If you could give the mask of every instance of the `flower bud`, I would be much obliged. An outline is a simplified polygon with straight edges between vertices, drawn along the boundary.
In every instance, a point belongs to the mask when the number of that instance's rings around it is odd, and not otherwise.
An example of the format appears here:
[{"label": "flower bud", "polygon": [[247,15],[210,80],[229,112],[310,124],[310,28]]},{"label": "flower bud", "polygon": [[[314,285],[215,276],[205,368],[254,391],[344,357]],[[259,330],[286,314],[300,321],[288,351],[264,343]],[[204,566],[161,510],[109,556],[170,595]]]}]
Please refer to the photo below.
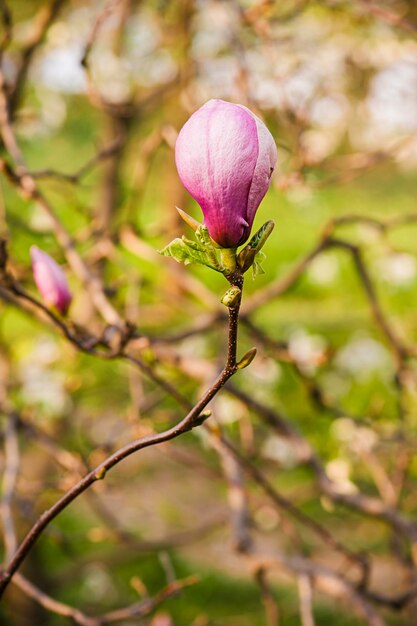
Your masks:
[{"label": "flower bud", "polygon": [[55,307],[61,314],[65,314],[71,302],[72,297],[65,274],[59,265],[46,253],[33,245],[30,250],[34,279],[37,287],[44,301],[47,305]]},{"label": "flower bud", "polygon": [[193,114],[180,131],[176,142],[175,151],[176,163],[181,182],[201,207],[204,215],[204,222],[212,239],[222,247],[231,248],[241,245],[248,239],[257,209],[267,191],[277,158],[276,146],[271,134],[262,121],[245,107],[220,100],[210,100]]}]

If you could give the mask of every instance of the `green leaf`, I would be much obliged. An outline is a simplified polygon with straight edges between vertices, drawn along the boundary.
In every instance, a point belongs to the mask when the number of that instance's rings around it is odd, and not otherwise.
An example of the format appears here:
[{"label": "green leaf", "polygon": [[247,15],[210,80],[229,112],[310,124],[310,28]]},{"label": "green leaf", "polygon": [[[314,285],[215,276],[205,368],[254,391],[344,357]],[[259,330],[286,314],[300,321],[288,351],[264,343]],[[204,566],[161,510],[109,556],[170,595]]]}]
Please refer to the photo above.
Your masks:
[{"label": "green leaf", "polygon": [[259,252],[272,232],[275,226],[275,222],[273,220],[269,220],[263,224],[260,228],[253,236],[250,241],[248,245],[250,248],[255,250]]},{"label": "green leaf", "polygon": [[259,275],[264,274],[265,272],[262,266],[262,264],[266,258],[266,255],[261,251],[259,251],[256,255],[253,262],[252,267],[252,278],[254,279]]},{"label": "green leaf", "polygon": [[222,267],[219,259],[217,251],[209,234],[207,227],[202,225],[196,230],[195,235],[197,240],[201,245],[205,252],[212,266],[219,271],[222,271]]},{"label": "green leaf", "polygon": [[187,264],[194,263],[206,266],[219,271],[219,267],[213,264],[209,256],[204,248],[199,243],[189,240],[185,238],[176,238],[160,251],[161,255],[174,258],[177,262]]},{"label": "green leaf", "polygon": [[[241,251],[238,256],[238,264],[242,272],[246,272],[252,265],[255,261],[257,255],[265,243],[274,228],[275,224],[274,220],[268,220],[252,237],[245,247]],[[262,269],[255,271],[258,273],[264,273]]]},{"label": "green leaf", "polygon": [[209,234],[208,229],[205,225],[200,225],[195,232],[195,235],[197,239],[203,247],[210,247],[214,249],[212,241]]},{"label": "green leaf", "polygon": [[187,238],[183,235],[181,238],[184,243],[189,247],[195,250],[200,252],[204,252],[204,250],[200,244],[194,241]]}]

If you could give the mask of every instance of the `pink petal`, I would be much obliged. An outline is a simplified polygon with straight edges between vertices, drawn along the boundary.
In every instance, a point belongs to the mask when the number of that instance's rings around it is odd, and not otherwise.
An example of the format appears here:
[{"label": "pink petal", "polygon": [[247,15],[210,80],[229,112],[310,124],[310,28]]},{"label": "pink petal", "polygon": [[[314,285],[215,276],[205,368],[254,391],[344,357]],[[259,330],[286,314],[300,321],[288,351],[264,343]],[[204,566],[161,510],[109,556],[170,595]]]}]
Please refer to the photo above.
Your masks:
[{"label": "pink petal", "polygon": [[65,314],[72,299],[66,277],[61,267],[46,253],[33,245],[30,250],[34,279],[38,289],[45,303],[56,308],[60,313]]}]

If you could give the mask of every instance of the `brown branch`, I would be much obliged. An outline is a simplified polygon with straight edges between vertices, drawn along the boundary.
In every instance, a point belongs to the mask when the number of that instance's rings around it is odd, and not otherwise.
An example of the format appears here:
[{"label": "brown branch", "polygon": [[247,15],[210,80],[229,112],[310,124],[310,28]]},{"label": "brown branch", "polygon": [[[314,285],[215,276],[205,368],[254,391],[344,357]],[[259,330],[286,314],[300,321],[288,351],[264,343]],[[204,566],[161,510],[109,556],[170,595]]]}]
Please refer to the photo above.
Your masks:
[{"label": "brown branch", "polygon": [[[334,487],[327,477],[320,474],[322,470],[320,466],[315,466],[313,462],[312,466],[318,474],[322,481],[321,485],[324,491],[331,495],[332,499],[341,503],[350,505],[367,514],[374,515],[391,523],[402,532],[411,536],[415,537],[415,529],[410,523],[403,519],[397,511],[391,510],[385,507],[381,507],[381,503],[375,499],[364,497],[360,493],[358,498],[355,497],[359,494],[354,494],[354,499],[350,495],[334,493]],[[407,599],[411,597],[411,591],[406,596]],[[392,607],[397,599],[392,599]],[[281,419],[280,427],[282,431],[282,416]],[[288,434],[295,435],[292,431]],[[161,381],[156,381],[159,385]]]},{"label": "brown branch", "polygon": [[348,581],[342,576],[325,567],[313,562],[312,560],[301,557],[289,557],[275,551],[265,556],[255,553],[248,556],[249,562],[253,568],[264,569],[265,571],[277,569],[281,570],[283,569],[296,576],[305,575],[309,576],[316,588],[330,596],[343,601],[354,608],[366,621],[371,626],[386,626],[386,622],[381,618],[364,594],[356,589],[354,585]]},{"label": "brown branch", "polygon": [[359,277],[368,300],[375,320],[386,339],[392,348],[398,360],[402,361],[408,356],[409,352],[407,348],[397,336],[386,318],[379,301],[374,286],[362,257],[359,247],[339,239],[330,239],[328,242],[329,247],[341,248],[349,252],[351,255]]},{"label": "brown branch", "polygon": [[70,618],[73,622],[79,626],[100,626],[100,622],[98,618],[90,617],[80,610],[76,608],[56,600],[37,587],[24,576],[17,571],[13,578],[13,584],[20,589],[23,593],[45,609],[51,612],[64,617]]},{"label": "brown branch", "polygon": [[122,141],[121,137],[117,137],[116,139],[100,150],[83,165],[73,173],[67,173],[61,172],[51,169],[47,169],[30,172],[30,176],[37,180],[47,178],[54,178],[63,180],[75,184],[79,183],[86,176],[97,166],[113,156],[119,151]]},{"label": "brown branch", "polygon": [[234,456],[226,446],[224,446],[222,441],[219,437],[213,436],[210,439],[212,445],[219,455],[228,487],[228,500],[230,512],[230,522],[233,534],[233,547],[239,553],[246,552],[252,547],[252,538],[250,532],[250,522],[251,522],[243,475],[241,469]]},{"label": "brown branch", "polygon": [[[16,571],[12,582],[26,594],[46,609],[57,614],[71,619],[80,626],[99,626],[117,621],[123,621],[136,616],[148,615],[165,600],[177,594],[185,587],[197,582],[196,578],[192,577],[179,581],[172,581],[155,596],[121,609],[96,617],[88,616],[80,610],[52,598]],[[19,422],[19,417],[14,413],[7,413],[8,420],[5,431],[5,470],[3,480],[3,495],[1,503],[1,511],[3,522],[6,545],[6,559],[11,559],[16,549],[16,536],[11,511],[11,505],[14,495],[19,465],[19,455],[16,426]],[[152,543],[152,549],[156,549],[158,545],[156,541]],[[62,450],[58,458],[62,459]],[[48,444],[50,444],[49,437],[47,437]]]},{"label": "brown branch", "polygon": [[[289,420],[284,418],[271,409],[266,407],[232,385],[232,393],[237,397],[248,403],[264,420],[281,434],[288,436],[295,446],[300,462],[306,462],[315,472],[321,490],[335,502],[357,510],[368,516],[377,518],[389,524],[399,532],[410,538],[413,542],[417,541],[417,526],[394,509],[386,505],[376,498],[367,496],[361,493],[353,494],[340,493],[334,484],[329,479],[320,462],[305,439],[301,437]],[[143,373],[177,400],[184,408],[189,409],[191,405],[188,399],[184,396],[172,385],[156,374],[152,368],[144,363],[137,357],[126,354],[113,354],[109,356],[104,353],[97,353],[91,348],[88,353],[105,358],[114,358],[118,356],[126,358],[140,368]],[[80,349],[84,348],[76,339],[73,343]],[[48,309],[46,310],[54,321],[54,317]],[[64,323],[59,320],[60,325]],[[42,304],[38,303],[42,309]]]},{"label": "brown branch", "polygon": [[299,596],[300,614],[301,622],[302,626],[315,626],[315,622],[313,614],[312,603],[312,586],[310,577],[304,574],[300,574],[298,577],[298,590]]},{"label": "brown branch", "polygon": [[183,589],[198,582],[198,577],[192,576],[171,582],[162,589],[153,597],[146,598],[134,604],[94,617],[88,615],[76,608],[56,600],[37,587],[25,577],[18,573],[16,573],[13,579],[13,583],[38,604],[47,610],[58,615],[69,618],[76,624],[80,626],[101,626],[115,622],[125,621],[137,617],[142,617],[148,615],[168,599],[173,597],[180,593]]},{"label": "brown branch", "polygon": [[186,587],[193,585],[199,582],[198,576],[190,576],[184,579],[171,582],[163,589],[152,598],[147,598],[136,604],[104,614],[99,619],[99,624],[108,624],[116,621],[120,621],[148,615],[163,602],[168,599],[175,596]]},{"label": "brown branch", "polygon": [[[206,406],[238,369],[236,359],[237,339],[240,298],[233,308],[229,308],[229,328],[227,357],[225,366],[215,381],[202,397],[183,419],[174,426],[162,432],[135,440],[112,454],[80,480],[51,507],[43,513],[29,531],[0,577],[0,596],[4,593],[13,575],[18,569],[44,530],[54,518],[58,515],[72,502],[98,480],[102,480],[108,471],[130,455],[142,449],[171,440],[187,432],[200,425],[206,420],[210,413],[203,413]],[[237,274],[229,277],[231,284],[243,286],[243,277]]]},{"label": "brown branch", "polygon": [[[121,117],[109,111],[105,124],[105,131],[106,141],[113,141],[119,138],[118,148],[107,161],[103,169],[98,204],[99,209],[95,218],[97,233],[109,236],[111,232],[111,226],[116,209],[119,205],[121,184],[120,178],[122,161],[124,154],[130,127],[135,117]],[[113,32],[113,48],[116,53],[120,54],[124,29],[130,13],[131,0],[119,0],[116,5],[119,10],[117,26]],[[88,70],[87,60],[89,52],[85,51],[83,63]],[[90,42],[92,46],[95,34]]]},{"label": "brown branch", "polygon": [[33,31],[29,42],[23,51],[20,62],[16,78],[10,93],[9,100],[9,110],[12,118],[21,98],[21,94],[25,83],[32,59],[36,51],[43,40],[48,29],[55,19],[66,0],[51,0],[50,4],[42,6],[38,13],[32,21],[33,25]]},{"label": "brown branch", "polygon": [[0,61],[2,55],[7,48],[11,41],[12,37],[12,31],[13,25],[11,12],[6,1],[7,0],[0,0],[0,17],[3,29],[3,35],[2,40],[0,43]]},{"label": "brown branch", "polygon": [[[338,492],[334,484],[328,478],[320,462],[305,439],[300,435],[290,420],[284,418],[275,411],[266,407],[236,387],[232,386],[230,391],[237,397],[247,403],[270,425],[280,434],[289,437],[295,447],[300,461],[308,463],[314,471],[318,479],[320,487],[326,495],[336,502],[357,510],[369,516],[381,519],[409,537],[413,542],[417,540],[417,526],[394,509],[386,505],[376,498],[367,496],[363,494],[347,494]],[[110,355],[110,359],[116,356],[123,357],[135,364],[148,377],[172,396],[186,409],[190,409],[190,402],[172,385],[155,373],[153,368],[144,363],[137,357],[122,352],[122,354]],[[91,348],[88,352],[104,358],[109,358],[103,353],[98,354]],[[82,347],[77,340],[73,341],[78,348]],[[263,335],[258,334],[258,338]]]},{"label": "brown branch", "polygon": [[[218,515],[196,527],[183,531],[174,532],[160,539],[150,540],[139,539],[134,533],[120,526],[117,517],[104,503],[99,495],[93,490],[89,490],[86,494],[90,505],[95,514],[111,528],[112,534],[124,544],[140,552],[151,552],[190,544],[202,539],[225,523],[226,518],[224,514]],[[10,411],[0,405],[0,411],[2,410],[9,420],[6,429],[6,460],[9,456],[7,452],[8,448],[9,434],[10,425],[13,421],[18,428],[23,430],[27,436],[31,436],[60,466],[76,475],[81,475],[90,469],[78,454],[71,452],[63,447],[50,435],[31,422],[27,418],[15,411]],[[3,487],[3,503],[9,500],[8,494],[13,495],[14,484],[11,480],[13,466],[6,462],[7,472],[7,480],[5,472],[3,481],[9,483],[10,487]],[[16,548],[16,539],[7,552],[11,558]],[[15,451],[11,458],[16,458]],[[192,466],[195,468],[195,461]]]},{"label": "brown branch", "polygon": [[142,449],[168,441],[188,432],[203,422],[209,415],[200,415],[209,402],[216,394],[224,384],[227,378],[224,370],[212,386],[183,420],[171,428],[163,432],[136,440],[123,447],[114,453],[90,472],[50,508],[44,512],[28,533],[11,560],[8,566],[3,572],[0,578],[0,597],[8,585],[12,576],[17,570],[43,531],[55,517],[59,514],[75,499],[97,481],[103,479],[108,471],[120,462],[132,454]]},{"label": "brown branch", "polygon": [[20,458],[16,422],[14,415],[7,415],[7,420],[4,431],[5,449],[5,468],[3,476],[2,487],[1,513],[5,546],[5,563],[13,556],[16,549],[17,543],[12,513],[11,508],[15,490],[19,468]]},{"label": "brown branch", "polygon": [[90,34],[86,43],[81,61],[81,65],[86,68],[88,67],[89,59],[90,54],[95,42],[102,27],[106,21],[118,7],[122,4],[123,0],[108,0],[105,5],[102,11],[98,14],[94,23],[91,29]]},{"label": "brown branch", "polygon": [[326,236],[330,236],[336,228],[346,225],[359,224],[363,224],[383,233],[411,224],[415,224],[417,221],[417,213],[413,212],[392,216],[384,218],[377,218],[370,216],[355,214],[346,214],[332,219],[324,227],[323,232]]},{"label": "brown branch", "polygon": [[265,610],[266,622],[266,626],[279,626],[279,610],[277,602],[275,599],[267,579],[267,572],[263,567],[255,568],[254,577],[261,591],[261,595]]}]

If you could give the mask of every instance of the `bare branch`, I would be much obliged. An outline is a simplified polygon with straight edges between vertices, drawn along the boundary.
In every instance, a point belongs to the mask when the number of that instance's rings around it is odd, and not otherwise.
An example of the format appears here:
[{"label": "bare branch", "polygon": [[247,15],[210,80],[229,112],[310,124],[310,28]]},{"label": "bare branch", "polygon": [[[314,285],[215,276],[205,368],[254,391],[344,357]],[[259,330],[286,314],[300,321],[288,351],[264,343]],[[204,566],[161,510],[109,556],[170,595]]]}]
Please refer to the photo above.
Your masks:
[{"label": "bare branch", "polygon": [[310,577],[304,574],[300,574],[298,577],[298,586],[300,609],[300,615],[302,626],[315,626],[315,622],[313,614],[312,601],[312,587]]},{"label": "bare branch", "polygon": [[92,617],[87,615],[78,609],[54,599],[40,589],[26,578],[20,574],[16,573],[12,582],[22,590],[25,594],[47,610],[58,615],[69,618],[76,624],[80,626],[101,626],[115,622],[119,622],[129,620],[135,617],[140,617],[148,615],[161,605],[164,601],[177,595],[185,588],[198,583],[198,578],[193,576],[180,580],[176,580],[170,583],[160,591],[153,597],[146,598],[134,604],[128,606],[96,617]]},{"label": "bare branch", "polygon": [[75,172],[71,174],[56,171],[52,169],[48,169],[30,172],[30,176],[35,179],[54,178],[63,180],[73,184],[77,184],[91,172],[94,168],[113,156],[118,152],[122,143],[121,138],[117,138],[108,145],[100,150]]},{"label": "bare branch", "polygon": [[3,524],[5,547],[5,561],[7,562],[13,555],[17,547],[17,543],[12,513],[11,507],[15,491],[19,468],[20,460],[16,421],[14,415],[8,415],[4,431],[5,447],[5,470],[3,475],[2,488],[1,513]]},{"label": "bare branch", "polygon": [[[238,325],[240,302],[240,297],[235,303],[234,307],[229,308],[229,322],[228,351],[225,366],[215,381],[198,402],[180,422],[171,428],[159,433],[138,439],[128,444],[111,455],[90,472],[54,504],[51,508],[44,512],[28,533],[0,577],[0,596],[4,593],[11,579],[43,531],[55,517],[59,514],[75,499],[97,481],[103,479],[108,471],[130,455],[140,450],[175,438],[187,432],[200,425],[209,417],[210,413],[202,413],[207,405],[238,369],[236,357]],[[243,277],[239,274],[229,276],[231,284],[243,285]]]},{"label": "bare branch", "polygon": [[43,4],[38,13],[32,21],[33,26],[33,30],[29,41],[22,53],[20,64],[15,81],[10,93],[9,104],[9,111],[12,118],[17,107],[20,101],[21,95],[32,59],[37,49],[42,42],[47,31],[55,19],[66,0],[51,0],[49,4]]}]

